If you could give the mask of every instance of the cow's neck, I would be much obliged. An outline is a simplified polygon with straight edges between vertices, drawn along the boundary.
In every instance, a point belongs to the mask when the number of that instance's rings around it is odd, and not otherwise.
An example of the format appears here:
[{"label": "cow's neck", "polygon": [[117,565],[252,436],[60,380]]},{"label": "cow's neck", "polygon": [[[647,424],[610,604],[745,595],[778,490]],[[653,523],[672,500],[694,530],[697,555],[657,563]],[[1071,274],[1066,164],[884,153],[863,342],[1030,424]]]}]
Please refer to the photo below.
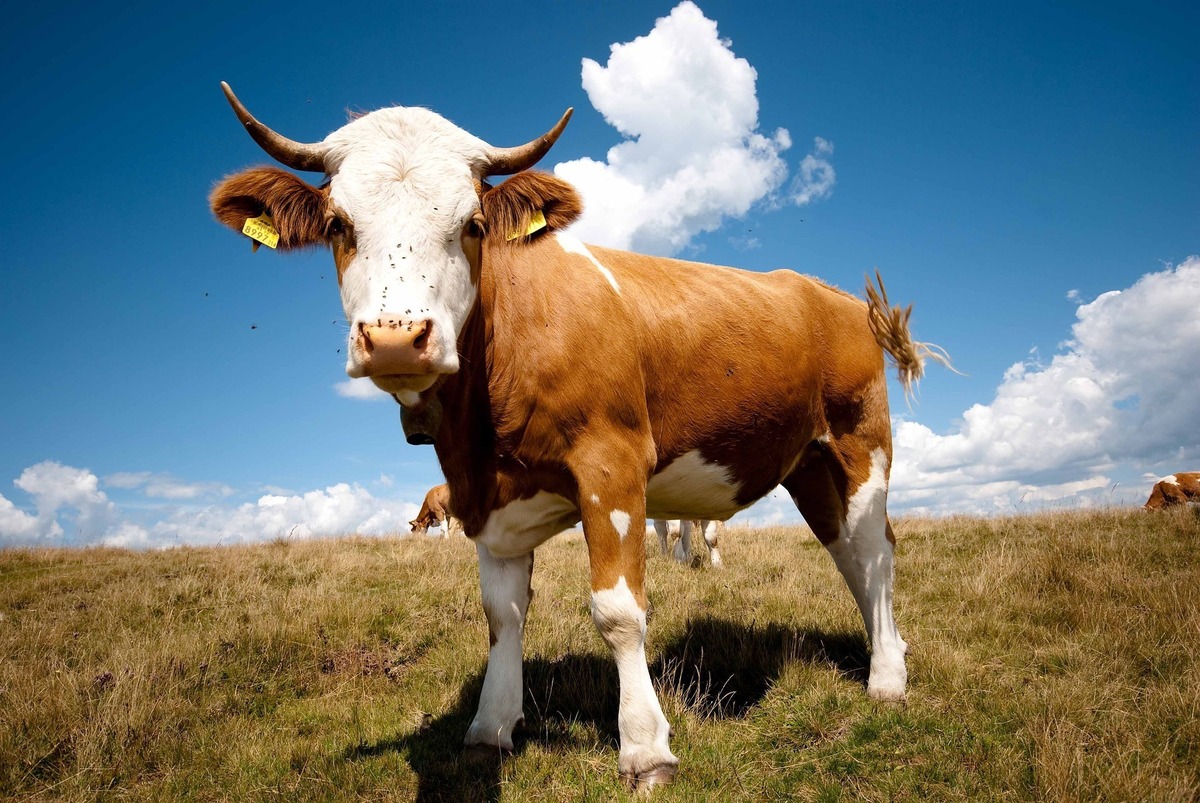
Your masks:
[{"label": "cow's neck", "polygon": [[467,533],[473,535],[480,531],[496,497],[496,481],[494,441],[486,364],[486,345],[483,318],[478,300],[459,338],[460,370],[445,381],[437,391],[442,407],[442,419],[435,446],[441,467],[450,490],[451,505],[455,515],[463,523]]}]

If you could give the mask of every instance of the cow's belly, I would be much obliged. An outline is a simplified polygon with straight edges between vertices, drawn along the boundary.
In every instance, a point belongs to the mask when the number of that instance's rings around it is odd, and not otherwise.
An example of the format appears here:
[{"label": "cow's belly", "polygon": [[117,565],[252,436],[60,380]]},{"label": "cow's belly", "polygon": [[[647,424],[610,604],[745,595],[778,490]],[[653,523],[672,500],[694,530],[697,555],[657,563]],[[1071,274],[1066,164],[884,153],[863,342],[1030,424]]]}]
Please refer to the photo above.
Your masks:
[{"label": "cow's belly", "polygon": [[746,506],[737,502],[744,490],[728,467],[705,461],[698,450],[693,450],[685,453],[657,472],[650,479],[646,488],[648,518],[666,519],[693,518],[724,520]]}]

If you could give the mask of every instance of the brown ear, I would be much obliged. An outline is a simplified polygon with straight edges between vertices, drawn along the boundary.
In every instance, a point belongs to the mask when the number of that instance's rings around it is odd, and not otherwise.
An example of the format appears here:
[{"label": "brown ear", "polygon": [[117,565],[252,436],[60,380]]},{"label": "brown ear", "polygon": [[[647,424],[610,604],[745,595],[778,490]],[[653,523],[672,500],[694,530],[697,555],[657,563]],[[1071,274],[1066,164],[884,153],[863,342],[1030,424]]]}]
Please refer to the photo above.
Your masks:
[{"label": "brown ear", "polygon": [[506,239],[511,232],[527,232],[532,216],[540,210],[546,218],[547,226],[539,232],[518,238],[515,242],[524,242],[542,232],[563,229],[576,220],[582,212],[582,202],[578,193],[571,185],[549,174],[540,172],[522,172],[513,176],[498,186],[485,189],[481,202],[489,238]]},{"label": "brown ear", "polygon": [[216,186],[210,195],[210,206],[217,220],[240,234],[247,219],[258,217],[265,211],[272,217],[274,225],[280,235],[278,250],[291,250],[325,243],[325,193],[284,170],[272,167],[256,167],[227,177]]}]

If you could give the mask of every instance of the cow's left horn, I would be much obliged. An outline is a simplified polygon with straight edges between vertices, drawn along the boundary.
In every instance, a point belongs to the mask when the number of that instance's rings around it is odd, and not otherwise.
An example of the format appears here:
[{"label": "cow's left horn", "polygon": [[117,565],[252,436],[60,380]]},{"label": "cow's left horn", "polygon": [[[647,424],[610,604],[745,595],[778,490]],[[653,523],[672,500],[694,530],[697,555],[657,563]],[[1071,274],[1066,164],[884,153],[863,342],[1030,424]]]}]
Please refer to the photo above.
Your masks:
[{"label": "cow's left horn", "polygon": [[221,86],[228,101],[252,138],[267,154],[281,163],[296,170],[315,172],[324,172],[326,147],[322,144],[300,143],[282,136],[258,121],[238,99],[228,84],[222,80]]},{"label": "cow's left horn", "polygon": [[484,176],[515,174],[533,166],[551,149],[565,128],[573,112],[573,108],[568,108],[555,126],[543,136],[521,146],[509,148],[492,148],[488,156],[488,162],[485,167]]}]

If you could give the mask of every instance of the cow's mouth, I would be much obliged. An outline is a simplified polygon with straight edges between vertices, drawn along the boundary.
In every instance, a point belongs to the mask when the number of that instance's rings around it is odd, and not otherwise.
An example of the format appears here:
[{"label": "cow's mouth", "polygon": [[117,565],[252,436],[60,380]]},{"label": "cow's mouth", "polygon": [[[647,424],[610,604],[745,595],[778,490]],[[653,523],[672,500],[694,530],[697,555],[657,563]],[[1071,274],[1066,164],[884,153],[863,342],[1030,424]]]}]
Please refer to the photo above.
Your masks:
[{"label": "cow's mouth", "polygon": [[419,393],[429,389],[440,375],[436,373],[426,373],[424,374],[385,374],[370,377],[371,381],[382,390],[389,393],[402,393],[406,392]]}]

